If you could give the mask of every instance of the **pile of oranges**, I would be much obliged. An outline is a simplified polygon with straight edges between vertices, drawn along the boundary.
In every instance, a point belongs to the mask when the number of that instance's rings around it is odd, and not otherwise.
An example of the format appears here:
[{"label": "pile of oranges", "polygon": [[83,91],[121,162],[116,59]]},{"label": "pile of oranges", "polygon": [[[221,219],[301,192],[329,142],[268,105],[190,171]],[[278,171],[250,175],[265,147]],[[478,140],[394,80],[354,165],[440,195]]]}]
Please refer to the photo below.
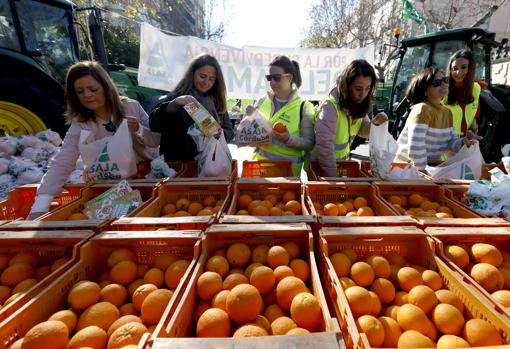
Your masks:
[{"label": "pile of oranges", "polygon": [[65,257],[56,260],[50,264],[44,264],[40,259],[38,253],[30,251],[26,251],[12,255],[4,253],[0,254],[0,309],[4,307],[22,295],[51,273],[55,271],[70,259]]},{"label": "pile of oranges", "polygon": [[172,199],[162,207],[160,215],[162,217],[175,217],[198,216],[210,216],[217,213],[220,210],[224,200],[218,200],[215,196],[211,196],[207,196],[201,201],[191,201],[187,198],[176,198]]},{"label": "pile of oranges", "polygon": [[331,262],[338,277],[359,330],[367,335],[371,347],[426,348],[444,348],[501,345],[503,341],[497,329],[486,320],[474,319],[459,297],[453,292],[445,288],[441,275],[435,271],[426,269],[419,265],[408,264],[399,253],[393,252],[384,255],[371,255],[363,261],[358,260],[358,256],[353,249],[347,248],[330,256]]},{"label": "pile of oranges", "polygon": [[264,196],[263,200],[253,199],[252,195],[245,193],[240,194],[237,199],[237,210],[236,215],[268,216],[302,215],[302,207],[297,194],[292,191],[286,191],[282,194],[276,193],[272,194],[268,194]]},{"label": "pile of oranges", "polygon": [[419,217],[455,218],[455,217],[450,207],[428,199],[417,193],[414,193],[407,196],[405,195],[391,195],[384,198],[402,215],[411,215]]},{"label": "pile of oranges", "polygon": [[375,216],[375,212],[372,208],[368,206],[368,202],[366,198],[359,196],[352,200],[348,199],[342,202],[331,202],[323,204],[315,200],[313,203],[318,215],[327,216]]},{"label": "pile of oranges", "polygon": [[310,276],[310,270],[307,260],[300,258],[301,252],[299,246],[291,240],[280,245],[270,246],[261,244],[252,248],[241,242],[231,244],[226,250],[218,250],[207,260],[204,273],[198,278],[196,289],[200,301],[195,309],[196,333],[197,337],[244,337],[276,335],[304,334],[320,330],[323,325],[321,306],[318,300],[307,287]]},{"label": "pile of oranges", "polygon": [[30,329],[24,337],[12,344],[11,348],[33,348],[37,349],[48,348],[67,348],[71,349],[88,347],[97,348],[135,348],[144,333],[153,332],[173,294],[174,290],[190,264],[187,260],[179,259],[172,254],[161,255],[155,259],[152,266],[137,264],[136,254],[128,249],[120,248],[112,251],[107,260],[108,269],[101,274],[96,282],[87,280],[80,281],[72,286],[67,296],[68,309],[58,311],[49,317],[47,321],[38,324]]},{"label": "pile of oranges", "polygon": [[450,245],[445,247],[445,255],[460,268],[468,274],[477,282],[499,302],[505,307],[510,310],[510,254],[506,252],[501,252],[498,248],[493,245],[484,243],[475,243],[469,247],[462,245]]}]

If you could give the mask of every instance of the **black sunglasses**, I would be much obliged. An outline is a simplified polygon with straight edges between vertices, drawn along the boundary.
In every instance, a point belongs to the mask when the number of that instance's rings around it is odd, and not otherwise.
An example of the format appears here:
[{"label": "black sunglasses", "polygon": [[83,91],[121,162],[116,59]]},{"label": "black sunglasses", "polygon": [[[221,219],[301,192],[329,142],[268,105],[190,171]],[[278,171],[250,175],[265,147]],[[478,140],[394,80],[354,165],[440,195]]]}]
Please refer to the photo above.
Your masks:
[{"label": "black sunglasses", "polygon": [[266,80],[270,82],[272,80],[273,80],[277,82],[281,81],[282,77],[289,74],[268,74],[270,75],[266,75]]},{"label": "black sunglasses", "polygon": [[449,84],[449,77],[444,77],[440,79],[435,79],[431,81],[431,85],[434,87],[438,87],[439,86],[443,83],[445,84]]},{"label": "black sunglasses", "polygon": [[116,125],[111,121],[107,122],[109,123],[103,124],[103,125],[108,132],[110,132],[115,133],[117,129]]}]

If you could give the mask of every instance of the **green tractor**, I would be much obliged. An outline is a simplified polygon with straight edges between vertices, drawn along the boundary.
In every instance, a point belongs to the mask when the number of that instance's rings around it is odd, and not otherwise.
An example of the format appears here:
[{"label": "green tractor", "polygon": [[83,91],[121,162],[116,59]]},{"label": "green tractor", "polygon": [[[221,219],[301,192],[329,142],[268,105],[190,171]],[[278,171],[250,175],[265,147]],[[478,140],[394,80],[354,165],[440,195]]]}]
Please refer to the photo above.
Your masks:
[{"label": "green tractor", "polygon": [[402,40],[399,45],[398,50],[399,60],[391,83],[380,83],[376,95],[376,109],[385,110],[390,119],[389,130],[396,139],[404,127],[410,105],[405,96],[409,82],[419,71],[428,66],[435,65],[446,71],[449,58],[456,50],[468,48],[473,51],[477,65],[476,79],[482,87],[482,93],[480,98],[479,133],[484,138],[480,143],[482,153],[486,162],[499,162],[502,156],[501,151],[501,146],[510,143],[510,136],[507,131],[510,126],[510,90],[508,86],[492,84],[491,79],[491,72],[492,52],[501,46],[495,39],[495,35],[478,28],[459,28],[414,37]]},{"label": "green tractor", "polygon": [[[67,128],[64,117],[65,107],[64,89],[63,85],[66,71],[74,63],[80,60],[93,58],[98,61],[107,69],[123,95],[142,101],[153,95],[160,95],[162,92],[140,87],[137,82],[137,72],[120,64],[109,64],[103,38],[101,12],[96,6],[78,10],[70,0],[0,0],[0,134],[7,133],[11,135],[33,134],[49,128],[63,135]],[[88,30],[77,23],[77,10],[87,14]],[[90,43],[91,47],[84,48],[79,45],[81,41]],[[94,52],[90,57],[84,57],[82,52]],[[79,41],[79,34],[85,33],[86,39]]]}]

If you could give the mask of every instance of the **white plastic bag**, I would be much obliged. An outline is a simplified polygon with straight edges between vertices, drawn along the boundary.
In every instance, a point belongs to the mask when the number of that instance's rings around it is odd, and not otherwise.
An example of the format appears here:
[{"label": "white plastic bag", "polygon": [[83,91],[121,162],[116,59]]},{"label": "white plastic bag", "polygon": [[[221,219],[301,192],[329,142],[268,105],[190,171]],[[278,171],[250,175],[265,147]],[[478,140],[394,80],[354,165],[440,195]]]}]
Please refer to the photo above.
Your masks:
[{"label": "white plastic bag", "polygon": [[8,170],[10,161],[8,159],[0,158],[0,175],[6,173]]},{"label": "white plastic bag", "polygon": [[371,125],[370,129],[369,144],[369,153],[373,168],[379,177],[384,178],[390,177],[391,167],[392,169],[392,163],[395,157],[398,148],[397,143],[390,133],[388,131],[388,122],[384,122],[382,125]]},{"label": "white plastic bag", "polygon": [[236,130],[236,141],[238,146],[256,146],[266,144],[270,144],[272,141],[272,128],[270,123],[257,109],[254,112],[241,120]]},{"label": "white plastic bag", "polygon": [[49,142],[55,146],[59,146],[62,142],[62,140],[59,134],[49,129],[48,130],[42,131],[36,134],[37,137],[45,142]]},{"label": "white plastic bag", "polygon": [[7,158],[15,154],[17,150],[17,141],[12,137],[7,136],[7,137],[0,139],[0,157],[4,157]]},{"label": "white plastic bag", "polygon": [[192,138],[196,144],[197,148],[197,152],[201,153],[204,149],[208,139],[196,124],[194,123],[189,127],[187,132]]},{"label": "white plastic bag", "polygon": [[16,182],[16,185],[20,185],[36,183],[40,182],[44,174],[42,168],[38,167],[28,167],[23,169],[18,173],[18,174]]},{"label": "white plastic bag", "polygon": [[505,206],[510,206],[510,175],[505,175],[499,168],[495,168],[489,171],[492,174],[491,181],[481,180],[471,183],[468,191],[465,197],[469,204],[469,206],[477,212],[489,216],[496,216],[503,210]]},{"label": "white plastic bag", "polygon": [[4,174],[0,175],[0,200],[3,200],[7,198],[9,192],[12,188],[14,184],[14,177],[8,174]]},{"label": "white plastic bag", "polygon": [[230,176],[232,169],[232,157],[223,132],[222,132],[219,139],[212,137],[210,137],[198,163],[199,167],[199,177],[225,177]]},{"label": "white plastic bag", "polygon": [[45,149],[29,147],[26,147],[21,154],[23,158],[29,159],[35,162],[39,163],[45,161],[46,161],[50,158],[51,154]]},{"label": "white plastic bag", "polygon": [[8,170],[9,174],[13,175],[14,176],[18,176],[19,173],[26,168],[34,167],[38,167],[38,164],[29,159],[20,158],[13,156],[12,156],[9,164],[9,168]]},{"label": "white plastic bag", "polygon": [[89,179],[97,180],[129,178],[137,173],[136,158],[133,148],[131,135],[126,122],[124,119],[114,135],[97,140],[94,139],[92,134],[89,133],[83,141],[79,143],[79,148],[85,167],[85,176]]},{"label": "white plastic bag", "polygon": [[164,156],[162,155],[158,157],[151,161],[150,166],[151,168],[150,173],[144,178],[151,179],[158,179],[168,177],[174,177],[177,173],[174,169],[169,167],[167,163],[164,160]]},{"label": "white plastic bag", "polygon": [[435,167],[427,166],[426,169],[434,179],[460,179],[471,180],[480,179],[482,169],[482,165],[484,161],[478,143],[469,147],[464,145],[456,154],[449,158],[440,165]]}]

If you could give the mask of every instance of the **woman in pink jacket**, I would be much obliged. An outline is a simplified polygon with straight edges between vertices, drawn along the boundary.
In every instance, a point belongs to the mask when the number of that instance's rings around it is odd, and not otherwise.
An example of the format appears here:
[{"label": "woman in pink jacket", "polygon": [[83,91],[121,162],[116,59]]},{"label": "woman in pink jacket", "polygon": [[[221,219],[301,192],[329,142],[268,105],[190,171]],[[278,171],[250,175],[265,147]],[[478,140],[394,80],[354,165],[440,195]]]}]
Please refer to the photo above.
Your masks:
[{"label": "woman in pink jacket", "polygon": [[33,219],[47,212],[53,198],[61,193],[66,179],[75,168],[76,162],[80,155],[79,147],[81,131],[88,131],[96,140],[113,135],[122,120],[126,120],[132,136],[134,150],[138,161],[151,160],[157,155],[160,138],[160,134],[152,132],[149,128],[149,118],[138,102],[124,97],[120,97],[114,84],[106,71],[96,62],[89,62],[85,61],[76,64],[69,68],[66,78],[67,122],[70,126],[66,134],[60,151],[51,162],[38,190],[29,218]]}]

